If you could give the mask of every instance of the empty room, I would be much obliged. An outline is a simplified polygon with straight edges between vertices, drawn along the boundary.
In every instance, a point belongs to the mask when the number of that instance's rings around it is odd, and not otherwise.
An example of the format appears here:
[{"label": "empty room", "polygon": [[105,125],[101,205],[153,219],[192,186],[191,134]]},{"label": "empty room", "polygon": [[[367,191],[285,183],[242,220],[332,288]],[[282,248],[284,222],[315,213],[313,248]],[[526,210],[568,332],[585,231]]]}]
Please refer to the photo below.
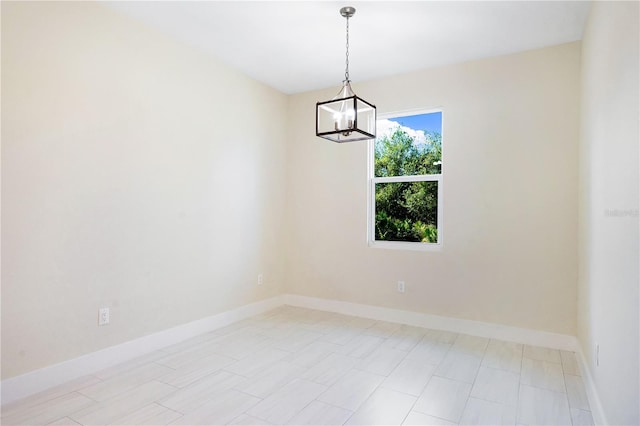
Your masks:
[{"label": "empty room", "polygon": [[81,1],[1,1],[1,424],[16,425],[640,425],[640,130],[640,1]]}]

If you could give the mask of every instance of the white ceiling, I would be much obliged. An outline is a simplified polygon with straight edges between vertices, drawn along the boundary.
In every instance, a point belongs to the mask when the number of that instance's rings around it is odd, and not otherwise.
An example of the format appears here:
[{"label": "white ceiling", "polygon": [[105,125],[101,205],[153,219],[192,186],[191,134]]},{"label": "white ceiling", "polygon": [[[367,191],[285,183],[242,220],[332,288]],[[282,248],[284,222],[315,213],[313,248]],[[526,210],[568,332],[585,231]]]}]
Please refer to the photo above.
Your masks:
[{"label": "white ceiling", "polygon": [[347,1],[342,2],[326,1],[225,1],[183,2],[175,1],[103,2],[107,6],[131,16],[184,42],[202,49],[250,76],[288,94],[335,86],[339,86],[344,77],[345,35],[345,19],[339,15],[339,8],[349,5],[356,7],[357,12],[350,22],[350,75],[355,84],[361,81],[437,66],[506,54],[574,41],[581,39],[589,7],[589,1],[412,1]]}]

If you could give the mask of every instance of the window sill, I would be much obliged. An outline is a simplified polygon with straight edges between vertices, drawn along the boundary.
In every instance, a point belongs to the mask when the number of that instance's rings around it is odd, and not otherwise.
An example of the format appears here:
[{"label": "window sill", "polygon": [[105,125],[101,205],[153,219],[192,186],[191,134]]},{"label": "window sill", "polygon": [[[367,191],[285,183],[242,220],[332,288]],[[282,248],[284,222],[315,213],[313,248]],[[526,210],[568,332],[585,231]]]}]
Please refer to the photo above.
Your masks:
[{"label": "window sill", "polygon": [[368,246],[372,248],[383,249],[401,250],[416,251],[442,251],[442,243],[426,243],[410,242],[388,241],[369,241]]}]

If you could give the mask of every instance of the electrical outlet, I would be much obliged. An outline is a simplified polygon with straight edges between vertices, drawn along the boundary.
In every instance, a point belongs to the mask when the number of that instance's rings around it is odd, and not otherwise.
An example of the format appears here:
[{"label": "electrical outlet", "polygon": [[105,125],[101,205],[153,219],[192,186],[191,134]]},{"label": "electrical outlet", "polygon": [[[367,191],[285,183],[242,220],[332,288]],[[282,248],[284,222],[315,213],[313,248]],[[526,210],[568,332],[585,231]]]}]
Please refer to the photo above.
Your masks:
[{"label": "electrical outlet", "polygon": [[263,284],[263,274],[258,274],[258,278],[257,282],[258,286],[264,285]]},{"label": "electrical outlet", "polygon": [[99,311],[98,325],[101,326],[109,324],[110,320],[110,309],[108,308],[100,308]]},{"label": "electrical outlet", "polygon": [[405,282],[403,281],[398,281],[397,284],[397,292],[401,293],[405,293]]}]

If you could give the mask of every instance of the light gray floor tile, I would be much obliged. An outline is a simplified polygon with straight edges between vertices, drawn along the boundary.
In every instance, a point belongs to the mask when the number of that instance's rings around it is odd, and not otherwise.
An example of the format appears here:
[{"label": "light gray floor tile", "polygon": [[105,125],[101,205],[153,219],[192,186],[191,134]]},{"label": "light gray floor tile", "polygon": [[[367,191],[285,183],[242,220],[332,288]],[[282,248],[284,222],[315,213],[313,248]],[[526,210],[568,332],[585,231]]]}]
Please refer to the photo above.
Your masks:
[{"label": "light gray floor tile", "polygon": [[448,426],[457,425],[458,423],[451,422],[443,419],[432,416],[427,415],[416,411],[411,411],[408,415],[405,420],[402,424],[405,425],[435,426]]},{"label": "light gray floor tile", "polygon": [[325,392],[317,398],[320,401],[347,409],[353,411],[357,410],[359,407],[383,381],[384,377],[367,372],[358,370],[351,370],[345,374]]},{"label": "light gray floor tile", "polygon": [[108,400],[73,413],[68,416],[75,421],[84,425],[107,424],[113,423],[122,418],[142,408],[147,405],[176,391],[176,388],[156,381],[151,381]]},{"label": "light gray floor tile", "polygon": [[[363,331],[372,327],[380,321],[367,318],[359,317],[347,317],[345,324],[349,327],[358,328],[363,330]],[[395,324],[393,323],[387,323],[390,324]]]},{"label": "light gray floor tile", "polygon": [[301,377],[307,370],[289,362],[279,361],[258,374],[253,378],[248,379],[244,382],[236,386],[235,389],[261,398],[267,398],[267,397],[295,379]]},{"label": "light gray floor tile", "polygon": [[526,385],[521,385],[519,394],[518,415],[517,422],[522,424],[531,425],[571,425],[571,420],[567,396],[565,393],[555,392],[550,390],[533,387]]},{"label": "light gray floor tile", "polygon": [[386,425],[401,424],[413,406],[417,399],[416,397],[403,393],[380,387],[365,401],[347,422],[348,425]]},{"label": "light gray floor tile", "polygon": [[247,378],[224,371],[223,370],[203,378],[182,389],[178,390],[170,395],[159,400],[160,404],[173,410],[184,414],[193,411],[221,394],[246,381]]},{"label": "light gray floor tile", "polygon": [[362,334],[354,338],[348,343],[339,348],[336,352],[356,358],[365,358],[384,343],[385,338]]},{"label": "light gray floor tile", "polygon": [[490,340],[486,350],[482,361],[482,365],[488,367],[502,370],[506,370],[515,373],[520,374],[523,355],[523,345],[518,343]]},{"label": "light gray floor tile", "polygon": [[589,411],[590,409],[588,399],[582,377],[578,376],[571,375],[565,374],[564,376],[569,404],[571,408]]},{"label": "light gray floor tile", "polygon": [[36,404],[25,410],[14,409],[11,413],[5,416],[4,411],[2,417],[2,424],[7,425],[29,425],[46,424],[58,420],[82,409],[97,406],[96,402],[85,396],[75,392],[71,392],[43,402]]},{"label": "light gray floor tile", "polygon": [[64,417],[64,418],[58,420],[54,422],[48,423],[47,426],[83,426],[68,417]]},{"label": "light gray floor tile", "polygon": [[236,359],[243,359],[268,346],[272,343],[272,339],[262,334],[262,329],[255,327],[246,327],[243,329],[225,336],[217,340],[208,343],[202,350],[209,353],[213,352]]},{"label": "light gray floor tile", "polygon": [[140,409],[135,411],[116,421],[117,424],[124,425],[166,425],[180,418],[182,414],[155,403],[153,403],[143,407]]},{"label": "light gray floor tile", "polygon": [[461,419],[460,425],[514,425],[516,420],[516,407],[474,398],[469,398]]},{"label": "light gray floor tile", "polygon": [[78,392],[96,401],[103,401],[128,391],[174,371],[170,368],[153,363],[149,363],[129,370],[121,374],[113,376],[108,379],[92,385],[79,389]]},{"label": "light gray floor tile", "polygon": [[481,358],[474,355],[450,351],[440,364],[435,374],[442,377],[462,381],[469,383],[473,383],[479,369],[481,361]]},{"label": "light gray floor tile", "polygon": [[290,355],[290,352],[283,351],[279,349],[271,348],[265,348],[236,362],[225,367],[224,369],[232,373],[242,375],[246,377],[253,377],[261,371]]},{"label": "light gray floor tile", "polygon": [[560,351],[558,350],[541,347],[537,346],[525,345],[524,350],[523,357],[535,360],[557,363],[561,363]]},{"label": "light gray floor tile", "polygon": [[354,412],[319,401],[313,401],[303,409],[288,422],[289,425],[342,425]]},{"label": "light gray floor tile", "polygon": [[3,420],[7,416],[12,416],[32,410],[37,410],[39,406],[49,401],[69,394],[79,389],[101,382],[100,379],[94,376],[84,376],[61,385],[54,387],[44,391],[12,403],[6,404],[2,406],[2,416]]},{"label": "light gray floor tile", "polygon": [[273,342],[272,347],[290,352],[296,352],[301,350],[313,342],[324,336],[323,334],[303,329],[298,329],[288,334],[284,337]]},{"label": "light gray floor tile", "polygon": [[328,388],[324,386],[316,383],[300,379],[296,379],[283,387],[257,404],[246,413],[265,420],[272,423],[283,424],[287,422],[312,401]]},{"label": "light gray floor tile", "polygon": [[284,339],[290,334],[296,331],[297,329],[296,325],[292,324],[277,324],[272,327],[260,329],[259,335],[265,338],[269,341],[269,344],[272,348],[275,343]]},{"label": "light gray floor tile", "polygon": [[416,396],[420,396],[437,367],[436,365],[427,363],[416,359],[404,359],[391,373],[385,380],[382,385],[383,387]]},{"label": "light gray floor tile", "polygon": [[252,426],[271,425],[271,423],[261,419],[244,414],[241,415],[232,420],[228,425],[235,425]]},{"label": "light gray floor tile", "polygon": [[301,378],[313,381],[320,384],[327,385],[332,385],[341,378],[359,362],[359,359],[354,358],[339,354],[332,354],[323,360],[303,374]]},{"label": "light gray floor tile", "polygon": [[340,349],[339,345],[331,343],[322,340],[318,340],[311,343],[300,351],[293,354],[284,360],[305,368],[311,368],[323,360],[329,355]]},{"label": "light gray floor tile", "polygon": [[371,335],[384,338],[388,338],[401,328],[401,324],[381,321],[378,321],[369,328],[365,329],[364,334]]},{"label": "light gray floor tile", "polygon": [[429,340],[424,338],[414,346],[407,356],[408,359],[413,359],[437,365],[440,364],[450,350],[451,344]]},{"label": "light gray floor tile", "polygon": [[428,329],[425,334],[424,339],[429,341],[442,343],[453,344],[459,335],[456,333],[440,330],[434,330]]},{"label": "light gray floor tile", "polygon": [[407,352],[412,350],[422,339],[426,333],[426,329],[406,325],[402,325],[399,329],[394,332],[394,334],[387,338],[387,342],[384,344],[395,349]]},{"label": "light gray floor tile", "polygon": [[162,358],[166,357],[166,353],[158,350],[123,363],[117,364],[111,367],[101,370],[93,375],[102,380],[106,380],[118,375],[120,375],[134,369],[156,361]]},{"label": "light gray floor tile", "polygon": [[225,424],[231,421],[261,401],[259,398],[234,390],[230,390],[220,394],[215,398],[195,410],[188,413],[171,424],[186,425],[214,425]]},{"label": "light gray floor tile", "polygon": [[568,374],[577,376],[581,376],[581,374],[576,355],[574,352],[564,351],[560,351],[561,358],[563,370],[565,374]]},{"label": "light gray floor tile", "polygon": [[198,358],[191,363],[183,365],[179,368],[164,375],[158,378],[158,381],[169,384],[176,387],[184,387],[235,362],[232,358],[217,354],[212,354],[202,358]]},{"label": "light gray floor tile", "polygon": [[388,376],[400,363],[405,358],[407,354],[406,352],[383,346],[378,348],[356,365],[356,368],[376,374],[384,376]]},{"label": "light gray floor tile", "polygon": [[494,369],[487,367],[481,367],[475,381],[471,392],[471,396],[485,400],[499,403],[514,407],[517,405],[520,377],[517,373],[513,373],[508,371]]},{"label": "light gray floor tile", "polygon": [[593,426],[594,422],[591,411],[587,411],[578,409],[571,408],[570,411],[573,426]]},{"label": "light gray floor tile", "polygon": [[471,390],[471,384],[459,381],[436,376],[433,376],[413,408],[416,411],[453,422],[459,422],[461,416],[464,409]]},{"label": "light gray floor tile", "polygon": [[[341,326],[341,327],[326,334],[319,340],[325,341],[343,346],[349,345],[355,338],[363,334],[364,330],[357,328],[353,328],[345,326]],[[343,351],[347,349],[343,349]]]},{"label": "light gray floor tile", "polygon": [[542,388],[559,392],[565,392],[565,387],[563,374],[561,364],[557,363],[535,360],[527,358],[523,358],[521,377],[521,383],[527,385]]},{"label": "light gray floor tile", "polygon": [[[330,334],[336,330],[340,327],[344,325],[344,321],[338,318],[327,318],[323,319],[320,319],[316,322],[306,322],[301,326],[306,329],[324,334],[326,336]],[[325,341],[323,336],[322,340]]]},{"label": "light gray floor tile", "polygon": [[484,356],[487,346],[489,342],[489,339],[480,337],[472,336],[464,334],[460,334],[456,339],[451,349],[460,352],[469,354],[474,355],[480,358]]}]

